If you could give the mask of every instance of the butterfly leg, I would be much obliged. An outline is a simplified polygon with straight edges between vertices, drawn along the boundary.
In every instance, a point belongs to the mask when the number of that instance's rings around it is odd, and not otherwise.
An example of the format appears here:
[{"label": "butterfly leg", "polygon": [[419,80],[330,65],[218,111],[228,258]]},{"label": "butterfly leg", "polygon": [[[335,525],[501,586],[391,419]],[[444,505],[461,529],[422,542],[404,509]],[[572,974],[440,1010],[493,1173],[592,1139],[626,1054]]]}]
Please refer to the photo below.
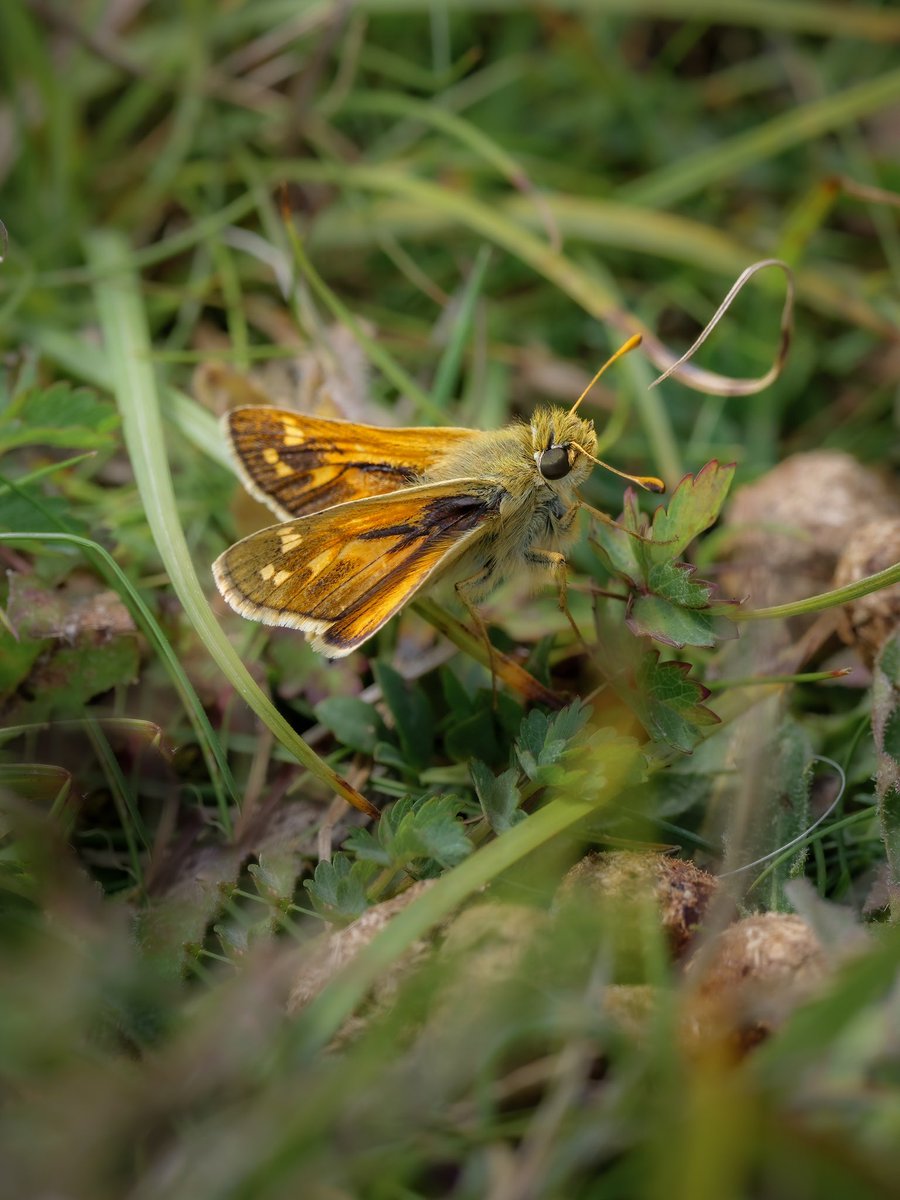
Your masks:
[{"label": "butterfly leg", "polygon": [[493,648],[485,622],[473,599],[467,593],[482,595],[495,567],[491,564],[472,576],[457,582],[454,587],[457,595],[469,614],[476,629],[484,642],[487,651],[488,665],[491,674],[493,707],[496,708],[497,698],[497,679]]},{"label": "butterfly leg", "polygon": [[525,556],[527,562],[532,566],[551,571],[558,592],[559,608],[565,615],[573,631],[578,642],[587,650],[587,645],[569,609],[567,598],[568,583],[567,578],[567,560],[561,552],[529,549]]}]

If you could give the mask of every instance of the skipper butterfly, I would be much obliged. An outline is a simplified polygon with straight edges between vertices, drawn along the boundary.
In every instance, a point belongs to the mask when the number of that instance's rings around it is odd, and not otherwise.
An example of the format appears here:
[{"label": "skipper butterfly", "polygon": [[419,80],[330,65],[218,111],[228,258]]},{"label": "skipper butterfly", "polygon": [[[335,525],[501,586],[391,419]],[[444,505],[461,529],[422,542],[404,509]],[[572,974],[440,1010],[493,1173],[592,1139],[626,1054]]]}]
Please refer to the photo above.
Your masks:
[{"label": "skipper butterfly", "polygon": [[[263,405],[238,408],[225,416],[225,428],[241,478],[249,492],[275,512],[281,522],[247,536],[224,552],[213,565],[214,580],[227,603],[241,615],[264,623],[302,629],[314,649],[331,658],[343,656],[362,645],[421,591],[448,577],[484,634],[476,604],[505,579],[523,570],[554,576],[565,612],[566,548],[574,538],[580,488],[596,462],[594,426],[576,411],[588,388],[571,409],[541,407],[529,421],[488,432],[459,428],[383,428],[311,416]],[[616,473],[653,491],[663,491],[661,480]],[[589,387],[612,362],[640,341],[631,338],[599,371]]]}]

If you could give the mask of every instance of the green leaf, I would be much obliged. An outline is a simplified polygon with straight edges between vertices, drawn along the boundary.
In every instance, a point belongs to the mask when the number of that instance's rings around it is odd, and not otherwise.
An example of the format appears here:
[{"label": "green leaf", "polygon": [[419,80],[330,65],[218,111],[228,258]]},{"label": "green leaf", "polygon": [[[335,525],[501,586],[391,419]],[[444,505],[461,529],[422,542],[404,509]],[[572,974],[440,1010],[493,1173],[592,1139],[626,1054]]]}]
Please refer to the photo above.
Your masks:
[{"label": "green leaf", "polygon": [[471,714],[472,702],[471,693],[453,671],[446,667],[441,669],[440,674],[441,686],[444,700],[451,714],[458,718],[463,718]]},{"label": "green leaf", "polygon": [[634,710],[652,737],[665,742],[683,753],[690,753],[704,729],[719,722],[719,718],[702,703],[710,694],[709,690],[690,676],[690,664],[683,662],[659,662],[659,651],[649,650],[643,654],[637,670],[634,689],[630,693]]},{"label": "green leaf", "polygon": [[[449,725],[444,734],[444,747],[447,754],[454,761],[467,763],[474,757],[495,761],[500,750],[494,723],[491,712],[485,710],[485,706],[483,702],[466,716]],[[489,709],[490,700],[488,695],[487,704]]]},{"label": "green leaf", "polygon": [[458,815],[461,805],[458,797],[448,795],[419,798],[404,797],[385,810],[375,832],[368,830],[354,830],[343,843],[361,859],[395,870],[408,870],[415,866],[416,875],[433,873],[432,863],[442,867],[454,866],[471,852],[472,844]]},{"label": "green leaf", "polygon": [[33,665],[41,654],[51,643],[46,639],[34,640],[24,637],[16,638],[4,624],[0,622],[0,700],[6,699],[27,677]]},{"label": "green leaf", "polygon": [[291,847],[289,839],[286,847],[258,854],[258,862],[249,864],[247,869],[254,881],[258,894],[275,907],[284,910],[289,906],[295,891],[298,877],[301,872],[300,864],[301,858],[296,849]]},{"label": "green leaf", "polygon": [[432,859],[443,867],[452,867],[469,855],[472,849],[472,843],[466,835],[463,824],[458,818],[459,800],[452,796],[427,797],[419,806],[405,815],[397,827],[393,843],[393,849],[396,859],[406,865],[417,859]]},{"label": "green leaf", "polygon": [[352,862],[346,854],[339,852],[329,861],[319,862],[312,878],[304,881],[304,886],[308,892],[313,907],[317,913],[331,922],[348,923],[356,919],[368,908],[367,890],[379,868],[376,864],[359,860]]},{"label": "green leaf", "polygon": [[590,715],[590,707],[579,700],[550,716],[537,709],[531,711],[522,722],[515,748],[515,752],[523,771],[533,781],[546,778],[545,768],[551,767],[560,761],[568,748],[570,742],[585,725]]},{"label": "green leaf", "polygon": [[[768,798],[768,811],[752,826],[757,836],[743,848],[746,861],[751,861],[778,850],[803,834],[810,824],[809,795],[811,779],[812,751],[805,733],[795,721],[785,720],[781,725],[763,762],[758,783],[758,795]],[[762,894],[764,907],[774,911],[790,912],[794,910],[784,891],[785,885],[790,879],[802,873],[809,848],[802,846],[782,861],[777,861],[765,874],[765,888]]]},{"label": "green leaf", "polygon": [[645,537],[643,517],[638,507],[636,492],[629,488],[625,493],[623,515],[616,525],[600,524],[596,526],[591,542],[600,555],[610,573],[618,576],[630,587],[637,587],[643,579],[644,569],[638,557],[636,533]]},{"label": "green leaf", "polygon": [[503,833],[524,818],[525,814],[520,811],[521,794],[517,784],[519,773],[516,768],[510,768],[498,776],[494,775],[482,760],[474,759],[469,766],[474,786],[485,816],[494,832],[498,834]]},{"label": "green leaf", "polygon": [[649,590],[661,598],[684,607],[694,609],[703,609],[709,606],[713,586],[703,581],[694,579],[695,568],[690,564],[670,560],[652,565],[646,573],[646,579]]},{"label": "green leaf", "polygon": [[112,433],[119,423],[115,406],[86,387],[73,388],[68,382],[59,382],[44,390],[34,391],[17,404],[0,425],[0,453],[25,445],[40,445],[78,449],[93,449],[113,444]]},{"label": "green leaf", "polygon": [[373,754],[378,741],[385,736],[384,725],[374,705],[355,697],[335,697],[325,698],[313,708],[318,721],[332,731],[341,744],[353,750],[369,755]]},{"label": "green leaf", "polygon": [[81,716],[88,701],[118,685],[132,683],[137,675],[139,659],[136,637],[126,636],[108,639],[99,636],[82,638],[73,646],[62,646],[40,661],[29,677],[29,686],[34,698],[17,709],[18,720],[41,721],[53,718]]},{"label": "green leaf", "polygon": [[873,685],[872,723],[877,755],[876,793],[878,798],[881,828],[888,865],[891,912],[894,920],[900,920],[900,633],[895,633],[883,646],[874,664]]},{"label": "green leaf", "polygon": [[713,647],[717,639],[712,627],[712,617],[707,613],[699,613],[679,606],[656,596],[646,595],[632,598],[627,610],[626,625],[637,636],[648,636],[661,643],[679,648],[689,645],[701,647]]},{"label": "green leaf", "polygon": [[657,508],[648,531],[633,491],[626,493],[623,517],[618,526],[600,526],[593,542],[609,571],[620,578],[628,587],[627,623],[632,632],[678,648],[687,645],[711,647],[723,638],[735,636],[731,623],[714,620],[712,585],[694,578],[694,567],[675,558],[696,536],[714,522],[733,478],[734,468],[710,462],[694,477],[688,476],[678,485],[667,507]]},{"label": "green leaf", "polygon": [[63,529],[78,535],[89,533],[88,527],[83,521],[73,518],[70,504],[60,497],[44,494],[36,488],[27,487],[18,492],[0,490],[0,529],[15,532],[24,530],[43,533]]},{"label": "green leaf", "polygon": [[432,708],[427,696],[419,686],[409,684],[392,668],[382,662],[377,662],[373,669],[376,680],[381,688],[386,703],[394,719],[397,736],[407,762],[416,770],[420,770],[429,764],[432,756],[434,740],[434,722]]},{"label": "green leaf", "polygon": [[454,761],[468,763],[475,757],[498,766],[507,762],[509,742],[516,734],[522,719],[521,708],[511,696],[501,692],[497,697],[496,708],[489,689],[480,689],[474,697],[469,696],[465,710],[461,713],[455,713],[444,723],[443,742],[445,752]]},{"label": "green leaf", "polygon": [[734,463],[723,465],[714,460],[705,465],[695,476],[688,475],[678,484],[667,505],[658,507],[653,517],[650,530],[651,542],[638,543],[638,552],[648,564],[673,560],[702,532],[711,526],[716,520],[734,477],[735,467]]}]

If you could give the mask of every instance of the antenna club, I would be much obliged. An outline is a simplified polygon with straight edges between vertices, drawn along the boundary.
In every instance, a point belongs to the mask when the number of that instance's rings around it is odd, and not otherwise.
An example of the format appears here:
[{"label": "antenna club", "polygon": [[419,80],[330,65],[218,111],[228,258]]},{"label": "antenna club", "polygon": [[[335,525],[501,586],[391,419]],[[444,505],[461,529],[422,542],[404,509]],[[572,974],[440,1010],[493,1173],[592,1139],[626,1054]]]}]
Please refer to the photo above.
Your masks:
[{"label": "antenna club", "polygon": [[633,335],[614,352],[610,357],[600,368],[593,377],[590,382],[575,402],[570,410],[570,414],[574,414],[582,402],[605,371],[620,358],[641,344],[642,340],[642,335],[638,333]]}]

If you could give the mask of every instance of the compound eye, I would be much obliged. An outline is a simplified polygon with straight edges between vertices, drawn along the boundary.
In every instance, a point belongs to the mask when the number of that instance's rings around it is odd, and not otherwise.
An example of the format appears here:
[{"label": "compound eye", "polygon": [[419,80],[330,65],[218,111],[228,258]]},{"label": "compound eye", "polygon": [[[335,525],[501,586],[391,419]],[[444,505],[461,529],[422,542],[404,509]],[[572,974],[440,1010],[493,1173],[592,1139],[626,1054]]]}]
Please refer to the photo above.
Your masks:
[{"label": "compound eye", "polygon": [[571,466],[566,446],[554,446],[542,453],[538,464],[540,472],[544,478],[555,480],[565,476],[570,472]]}]

